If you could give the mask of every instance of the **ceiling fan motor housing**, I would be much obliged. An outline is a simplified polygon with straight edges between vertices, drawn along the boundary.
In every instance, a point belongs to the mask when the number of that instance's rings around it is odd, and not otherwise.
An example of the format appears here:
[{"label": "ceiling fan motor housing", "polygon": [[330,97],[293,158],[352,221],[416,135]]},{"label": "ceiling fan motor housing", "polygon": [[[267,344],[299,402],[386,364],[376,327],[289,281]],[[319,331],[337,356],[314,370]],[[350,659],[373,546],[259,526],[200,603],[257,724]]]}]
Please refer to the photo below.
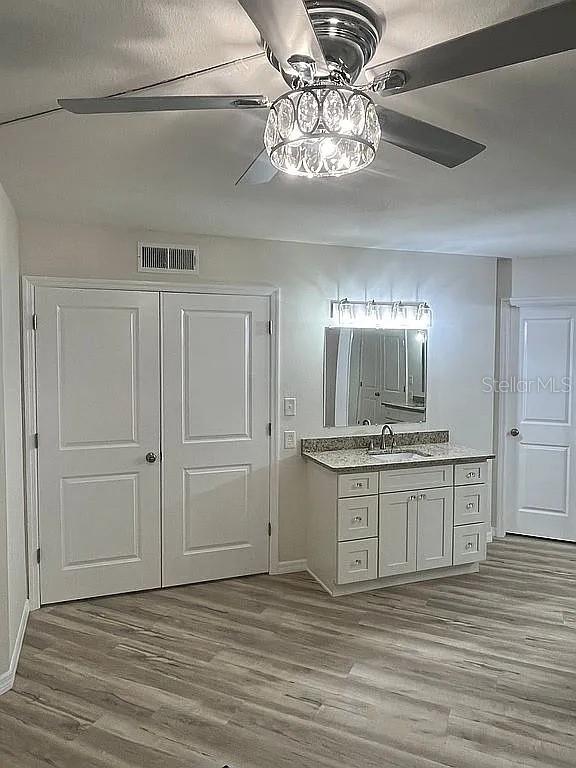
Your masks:
[{"label": "ceiling fan motor housing", "polygon": [[[306,0],[305,4],[316,35],[322,48],[328,66],[335,77],[349,84],[354,83],[375,54],[382,35],[383,24],[380,18],[370,9],[360,3],[343,0]],[[295,86],[293,73],[284,72],[267,44],[265,43],[266,54],[272,65],[279,70],[290,87]]]}]

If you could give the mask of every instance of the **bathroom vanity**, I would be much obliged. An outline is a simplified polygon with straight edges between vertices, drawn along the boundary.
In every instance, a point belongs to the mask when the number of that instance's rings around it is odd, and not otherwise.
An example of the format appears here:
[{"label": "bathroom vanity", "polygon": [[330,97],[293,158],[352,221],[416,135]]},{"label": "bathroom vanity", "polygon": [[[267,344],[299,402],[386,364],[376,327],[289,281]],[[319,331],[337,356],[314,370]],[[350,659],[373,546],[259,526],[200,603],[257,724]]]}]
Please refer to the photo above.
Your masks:
[{"label": "bathroom vanity", "polygon": [[308,466],[308,570],[329,593],[334,596],[422,580],[477,571],[486,554],[486,540],[490,522],[489,460],[495,456],[454,445],[445,431],[398,434],[393,450],[370,456],[368,449],[371,437],[355,437],[302,440],[302,455]]}]

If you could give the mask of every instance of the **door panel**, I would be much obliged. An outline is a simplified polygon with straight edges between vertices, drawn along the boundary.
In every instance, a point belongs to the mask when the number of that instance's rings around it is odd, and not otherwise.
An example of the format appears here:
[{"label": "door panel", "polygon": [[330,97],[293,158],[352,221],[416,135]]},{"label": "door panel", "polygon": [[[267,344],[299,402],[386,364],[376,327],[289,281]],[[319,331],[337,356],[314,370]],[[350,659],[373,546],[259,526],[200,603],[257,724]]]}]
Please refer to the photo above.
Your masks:
[{"label": "door panel", "polygon": [[379,566],[378,573],[379,577],[412,572],[416,571],[416,530],[417,506],[414,494],[401,492],[380,494],[379,539]]},{"label": "door panel", "polygon": [[574,389],[572,382],[574,363],[576,311],[571,307],[542,307],[520,309],[518,343],[518,391],[515,398],[516,423],[510,425],[519,429],[518,437],[509,436],[507,476],[512,487],[510,511],[507,516],[507,530],[510,532],[564,540],[576,541],[575,476],[572,459],[576,445],[574,422]]},{"label": "door panel", "polygon": [[453,523],[453,489],[443,488],[436,490],[427,490],[418,494],[417,539],[417,570],[424,570],[452,565]]},{"label": "door panel", "polygon": [[381,352],[381,363],[383,370],[382,376],[383,380],[382,395],[383,404],[406,404],[406,354],[405,331],[388,330],[381,340],[382,347]]},{"label": "door panel", "polygon": [[39,521],[41,557],[41,600],[45,603],[160,586],[160,467],[144,461],[147,451],[159,452],[159,392],[158,293],[38,288],[36,294],[36,309],[38,316],[37,348]]},{"label": "door panel", "polygon": [[162,296],[163,314],[163,490],[164,586],[268,571],[269,476],[270,442],[267,432],[269,420],[269,300],[263,297],[180,294],[166,294]]}]

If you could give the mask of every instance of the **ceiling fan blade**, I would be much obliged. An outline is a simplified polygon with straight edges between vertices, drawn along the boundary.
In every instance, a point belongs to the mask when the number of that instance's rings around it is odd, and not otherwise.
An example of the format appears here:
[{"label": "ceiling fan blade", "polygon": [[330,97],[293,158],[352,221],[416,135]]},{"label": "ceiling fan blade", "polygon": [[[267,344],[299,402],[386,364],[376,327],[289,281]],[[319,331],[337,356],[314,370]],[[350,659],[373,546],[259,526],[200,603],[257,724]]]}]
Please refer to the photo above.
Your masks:
[{"label": "ceiling fan blade", "polygon": [[566,0],[555,4],[497,24],[370,68],[365,71],[377,77],[391,69],[406,73],[406,84],[400,87],[381,92],[382,95],[408,91],[540,58],[576,48],[576,0]]},{"label": "ceiling fan blade", "polygon": [[486,146],[456,134],[378,105],[376,107],[381,128],[381,136],[382,140],[449,168],[455,167],[469,160],[484,150]]},{"label": "ceiling fan blade", "polygon": [[65,99],[58,100],[58,104],[65,110],[79,114],[128,113],[134,112],[179,111],[243,108],[260,108],[268,106],[268,100],[263,95],[233,95],[231,96],[172,96],[150,97],[116,97]]},{"label": "ceiling fan blade", "polygon": [[235,185],[242,184],[250,184],[254,185],[267,183],[278,174],[278,169],[273,166],[269,159],[266,149],[263,149],[251,163],[248,167],[235,183]]},{"label": "ceiling fan blade", "polygon": [[303,0],[237,0],[248,15],[275,56],[284,71],[296,73],[289,60],[294,56],[314,60],[318,70],[325,74],[329,73],[322,48],[317,38]]}]

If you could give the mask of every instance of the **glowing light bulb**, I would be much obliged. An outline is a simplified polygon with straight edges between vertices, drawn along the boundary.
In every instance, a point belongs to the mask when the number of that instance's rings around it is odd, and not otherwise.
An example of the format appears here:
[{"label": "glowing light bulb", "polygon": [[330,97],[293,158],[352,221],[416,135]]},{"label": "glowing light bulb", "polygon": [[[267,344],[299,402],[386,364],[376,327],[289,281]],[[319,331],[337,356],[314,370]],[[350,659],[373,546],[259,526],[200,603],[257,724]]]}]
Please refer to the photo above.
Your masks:
[{"label": "glowing light bulb", "polygon": [[328,158],[333,157],[337,149],[337,144],[333,139],[329,138],[321,141],[320,147],[320,153],[323,158]]}]

